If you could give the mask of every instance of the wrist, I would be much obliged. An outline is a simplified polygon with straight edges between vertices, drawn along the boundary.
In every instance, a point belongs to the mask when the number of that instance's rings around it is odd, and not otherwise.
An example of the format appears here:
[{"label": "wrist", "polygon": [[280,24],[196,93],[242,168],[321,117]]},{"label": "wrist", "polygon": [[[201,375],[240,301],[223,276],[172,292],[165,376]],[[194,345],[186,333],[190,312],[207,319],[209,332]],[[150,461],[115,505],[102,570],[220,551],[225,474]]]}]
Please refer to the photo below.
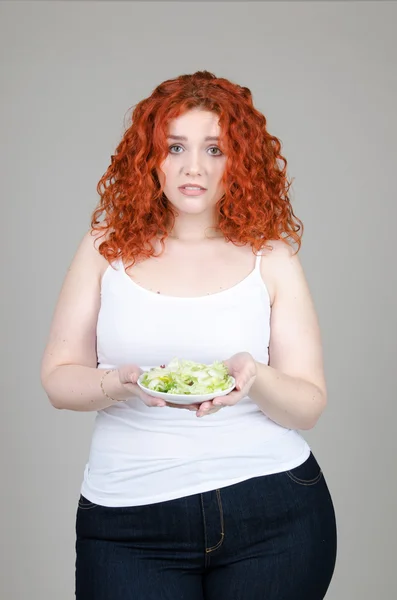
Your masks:
[{"label": "wrist", "polygon": [[104,372],[101,378],[101,387],[103,395],[110,400],[114,402],[122,402],[128,399],[131,395],[131,393],[127,391],[124,385],[120,381],[119,373],[118,369],[109,369]]},{"label": "wrist", "polygon": [[255,373],[252,383],[250,387],[249,393],[250,393],[255,390],[256,387],[258,382],[258,377],[262,367],[267,365],[265,365],[255,360],[254,359]]}]

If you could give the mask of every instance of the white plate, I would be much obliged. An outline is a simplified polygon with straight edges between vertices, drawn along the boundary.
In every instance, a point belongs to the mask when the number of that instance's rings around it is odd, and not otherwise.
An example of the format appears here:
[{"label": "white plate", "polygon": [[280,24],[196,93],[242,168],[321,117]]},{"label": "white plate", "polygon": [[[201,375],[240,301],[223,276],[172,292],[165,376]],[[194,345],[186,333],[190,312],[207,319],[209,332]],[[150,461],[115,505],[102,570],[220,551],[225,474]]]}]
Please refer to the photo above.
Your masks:
[{"label": "white plate", "polygon": [[142,373],[137,382],[138,386],[146,393],[151,396],[163,399],[168,402],[184,405],[189,404],[195,404],[210,400],[216,397],[224,396],[230,393],[235,387],[235,379],[231,376],[232,384],[230,388],[222,391],[214,392],[207,394],[196,395],[176,394],[172,394],[164,392],[155,391],[147,388],[142,385],[141,380],[146,373]]}]

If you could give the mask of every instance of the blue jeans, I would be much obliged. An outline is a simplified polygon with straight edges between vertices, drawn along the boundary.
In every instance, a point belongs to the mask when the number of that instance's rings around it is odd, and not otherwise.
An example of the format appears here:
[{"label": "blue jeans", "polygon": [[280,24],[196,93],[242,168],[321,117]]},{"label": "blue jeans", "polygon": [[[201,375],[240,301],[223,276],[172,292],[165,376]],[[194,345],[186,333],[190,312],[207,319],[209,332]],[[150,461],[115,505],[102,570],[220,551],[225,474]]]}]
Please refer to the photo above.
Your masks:
[{"label": "blue jeans", "polygon": [[287,472],[257,477],[223,488],[174,500],[136,507],[105,507],[94,504],[80,495],[76,521],[76,600],[320,600],[324,598],[333,574],[336,557],[336,526],[334,508],[326,482],[316,458],[312,454],[303,464]]}]

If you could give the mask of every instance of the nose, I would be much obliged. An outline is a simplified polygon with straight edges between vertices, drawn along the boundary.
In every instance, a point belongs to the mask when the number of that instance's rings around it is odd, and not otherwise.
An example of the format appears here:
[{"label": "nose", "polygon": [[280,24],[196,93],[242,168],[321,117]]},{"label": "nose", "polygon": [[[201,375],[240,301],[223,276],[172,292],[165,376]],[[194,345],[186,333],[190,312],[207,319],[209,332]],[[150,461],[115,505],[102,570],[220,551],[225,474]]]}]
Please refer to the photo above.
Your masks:
[{"label": "nose", "polygon": [[189,175],[194,176],[200,175],[202,171],[202,166],[199,159],[199,155],[198,152],[193,152],[189,154],[189,157],[185,164],[184,168],[185,176]]}]

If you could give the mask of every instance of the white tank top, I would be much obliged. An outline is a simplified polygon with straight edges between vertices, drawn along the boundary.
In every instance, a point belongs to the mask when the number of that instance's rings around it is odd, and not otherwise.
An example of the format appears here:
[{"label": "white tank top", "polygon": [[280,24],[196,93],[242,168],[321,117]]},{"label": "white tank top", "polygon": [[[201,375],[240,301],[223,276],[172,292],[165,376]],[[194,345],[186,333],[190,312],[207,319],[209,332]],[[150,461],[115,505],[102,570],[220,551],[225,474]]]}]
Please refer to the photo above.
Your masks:
[{"label": "white tank top", "polygon": [[[232,407],[224,407],[215,414],[197,418],[195,412],[167,407],[147,407],[138,397],[129,400],[99,411],[96,416],[88,463],[85,469],[81,493],[92,502],[106,506],[135,506],[164,501],[220,488],[254,477],[291,469],[306,461],[311,448],[297,431],[282,427],[267,417],[248,396]],[[104,273],[101,285],[101,302],[97,326],[98,368],[106,369],[132,363],[145,369],[167,363],[175,357],[209,364],[216,360],[225,360],[237,352],[248,351],[257,361],[267,364],[270,333],[270,303],[268,291],[260,273],[260,255],[254,269],[244,280],[230,288],[211,295],[196,297],[171,297],[147,290],[135,283],[126,273],[121,259],[114,262]]]}]

